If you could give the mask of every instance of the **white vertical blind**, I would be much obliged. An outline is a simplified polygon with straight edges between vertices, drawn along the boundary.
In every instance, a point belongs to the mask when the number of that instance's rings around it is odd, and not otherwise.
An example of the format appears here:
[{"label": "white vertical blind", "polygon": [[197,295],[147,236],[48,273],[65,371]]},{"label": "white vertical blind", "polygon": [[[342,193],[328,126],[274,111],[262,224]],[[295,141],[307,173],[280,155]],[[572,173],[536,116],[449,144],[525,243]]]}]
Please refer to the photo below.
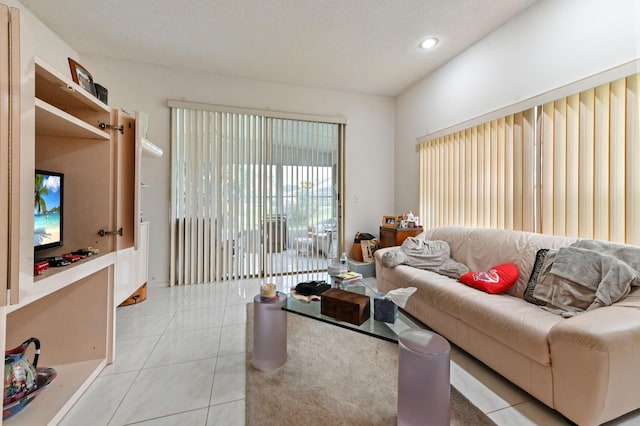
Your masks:
[{"label": "white vertical blind", "polygon": [[247,277],[272,276],[294,272],[326,270],[327,262],[336,256],[338,205],[338,151],[342,124],[276,118],[241,112],[193,109],[175,105],[172,109],[172,193],[173,211],[171,283],[180,285],[225,280]]}]

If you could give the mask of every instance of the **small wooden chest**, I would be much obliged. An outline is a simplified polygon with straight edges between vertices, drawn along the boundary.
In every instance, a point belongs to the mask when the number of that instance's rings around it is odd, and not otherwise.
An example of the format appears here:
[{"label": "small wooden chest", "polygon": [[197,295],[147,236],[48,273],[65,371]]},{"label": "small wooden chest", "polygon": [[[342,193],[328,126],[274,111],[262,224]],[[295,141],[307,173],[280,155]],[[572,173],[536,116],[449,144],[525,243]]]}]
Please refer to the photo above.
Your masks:
[{"label": "small wooden chest", "polygon": [[365,295],[348,291],[332,288],[321,294],[321,314],[329,316],[339,320],[351,323],[356,325],[360,325],[370,317],[370,298]]},{"label": "small wooden chest", "polygon": [[414,228],[393,228],[381,226],[379,229],[380,234],[379,247],[382,248],[402,245],[405,239],[409,237],[414,237],[422,233],[424,229],[422,227]]}]

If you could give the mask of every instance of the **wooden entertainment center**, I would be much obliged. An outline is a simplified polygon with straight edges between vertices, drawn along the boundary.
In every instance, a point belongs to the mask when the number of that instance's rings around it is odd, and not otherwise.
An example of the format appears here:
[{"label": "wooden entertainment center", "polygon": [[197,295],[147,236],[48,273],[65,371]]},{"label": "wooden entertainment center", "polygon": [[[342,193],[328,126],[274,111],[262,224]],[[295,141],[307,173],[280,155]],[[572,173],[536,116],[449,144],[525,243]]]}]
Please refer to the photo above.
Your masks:
[{"label": "wooden entertainment center", "polygon": [[[17,346],[32,336],[40,339],[42,346],[38,367],[53,367],[57,372],[56,380],[21,412],[4,423],[9,424],[55,424],[60,420],[102,369],[114,359],[115,333],[115,308],[147,280],[148,223],[140,223],[139,205],[141,146],[135,117],[110,107],[38,58],[19,57],[28,54],[20,49],[19,11],[0,4],[0,19],[11,34],[0,34],[0,52],[8,52],[12,63],[0,65],[0,106],[0,117],[0,256],[8,262],[0,267],[0,281],[6,290],[0,292],[0,347],[4,351]],[[54,170],[64,174],[64,245],[34,254],[33,214],[34,169]],[[50,267],[41,275],[34,276],[34,257],[49,257],[88,247],[98,248],[100,253],[63,267]],[[27,359],[34,359],[30,351]]]}]

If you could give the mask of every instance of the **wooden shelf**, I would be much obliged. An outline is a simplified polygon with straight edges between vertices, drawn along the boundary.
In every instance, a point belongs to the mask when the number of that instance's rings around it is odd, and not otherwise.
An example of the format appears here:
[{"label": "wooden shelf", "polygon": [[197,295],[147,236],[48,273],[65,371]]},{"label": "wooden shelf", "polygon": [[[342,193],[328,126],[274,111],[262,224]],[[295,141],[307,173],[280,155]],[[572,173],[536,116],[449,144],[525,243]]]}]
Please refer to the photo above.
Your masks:
[{"label": "wooden shelf", "polygon": [[21,286],[20,291],[20,304],[7,306],[6,312],[10,313],[51,294],[108,266],[115,262],[115,253],[107,253],[86,258],[70,265],[63,267],[50,268],[43,274],[34,277],[33,287]]},{"label": "wooden shelf", "polygon": [[104,140],[109,140],[110,136],[107,132],[92,126],[84,121],[49,104],[42,100],[35,98],[36,116],[36,136],[45,136],[74,138]]},{"label": "wooden shelf", "polygon": [[67,111],[76,111],[81,109],[104,113],[108,116],[110,112],[109,107],[75,83],[36,57],[35,62],[35,72],[36,76],[35,89],[36,98],[43,100],[48,103],[57,105],[61,109]]},{"label": "wooden shelf", "polygon": [[[50,288],[32,300],[25,301],[22,305],[6,314],[6,348],[15,347],[25,340],[25,336],[34,336],[40,339],[42,346],[38,367],[50,367],[56,370],[57,376],[53,383],[44,391],[24,410],[16,415],[16,424],[40,425],[57,423],[108,362],[112,359],[113,314],[112,296],[113,290],[110,278],[113,274],[114,266],[107,263],[113,256],[105,256],[58,274],[41,281],[59,289]],[[93,272],[100,267],[99,262],[109,265]],[[6,424],[13,424],[12,418]]]},{"label": "wooden shelf", "polygon": [[55,424],[62,419],[70,407],[81,395],[88,386],[104,367],[107,362],[103,359],[96,359],[66,364],[40,367],[50,367],[56,370],[57,376],[51,385],[43,391],[28,405],[20,412],[13,417],[2,422],[3,425],[38,425]]}]

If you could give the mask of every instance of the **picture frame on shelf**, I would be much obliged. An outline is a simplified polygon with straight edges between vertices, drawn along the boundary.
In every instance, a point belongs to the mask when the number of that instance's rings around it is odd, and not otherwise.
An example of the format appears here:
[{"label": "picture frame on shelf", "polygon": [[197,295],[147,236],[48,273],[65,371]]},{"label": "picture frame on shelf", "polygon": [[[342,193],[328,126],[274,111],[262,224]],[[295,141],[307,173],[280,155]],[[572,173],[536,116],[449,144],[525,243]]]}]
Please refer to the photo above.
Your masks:
[{"label": "picture frame on shelf", "polygon": [[397,222],[397,216],[383,216],[382,222],[382,226],[392,228],[396,228],[398,223]]},{"label": "picture frame on shelf", "polygon": [[92,75],[87,69],[71,58],[68,58],[72,79],[75,83],[94,96],[97,96],[95,87]]}]

